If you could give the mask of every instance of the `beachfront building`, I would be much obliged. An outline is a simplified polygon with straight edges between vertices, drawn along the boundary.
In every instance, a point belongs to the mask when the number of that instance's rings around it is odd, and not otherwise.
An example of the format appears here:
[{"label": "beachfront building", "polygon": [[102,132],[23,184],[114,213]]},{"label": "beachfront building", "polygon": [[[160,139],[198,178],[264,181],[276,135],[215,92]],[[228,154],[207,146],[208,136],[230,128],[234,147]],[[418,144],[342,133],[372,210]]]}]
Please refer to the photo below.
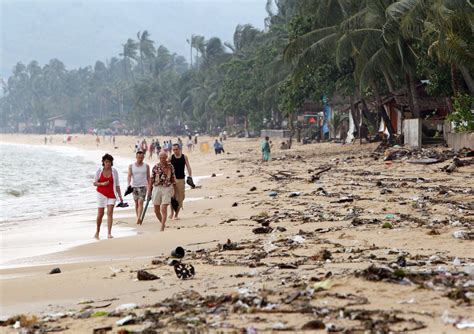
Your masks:
[{"label": "beachfront building", "polygon": [[65,133],[68,127],[68,121],[64,118],[65,117],[61,115],[59,116],[55,116],[48,119],[47,126],[47,132],[51,134],[58,133]]}]

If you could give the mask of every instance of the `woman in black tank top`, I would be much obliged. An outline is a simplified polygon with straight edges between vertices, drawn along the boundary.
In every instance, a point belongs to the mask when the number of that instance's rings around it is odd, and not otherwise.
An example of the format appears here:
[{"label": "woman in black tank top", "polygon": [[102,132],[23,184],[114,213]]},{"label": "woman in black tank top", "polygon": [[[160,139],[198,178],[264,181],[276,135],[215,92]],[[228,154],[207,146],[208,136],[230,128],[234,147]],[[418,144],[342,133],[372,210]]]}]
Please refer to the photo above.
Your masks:
[{"label": "woman in black tank top", "polygon": [[175,173],[176,179],[184,179],[185,177],[185,168],[186,162],[184,154],[183,155],[182,153],[180,158],[176,158],[173,153],[171,159],[171,163],[173,166],[175,170]]}]

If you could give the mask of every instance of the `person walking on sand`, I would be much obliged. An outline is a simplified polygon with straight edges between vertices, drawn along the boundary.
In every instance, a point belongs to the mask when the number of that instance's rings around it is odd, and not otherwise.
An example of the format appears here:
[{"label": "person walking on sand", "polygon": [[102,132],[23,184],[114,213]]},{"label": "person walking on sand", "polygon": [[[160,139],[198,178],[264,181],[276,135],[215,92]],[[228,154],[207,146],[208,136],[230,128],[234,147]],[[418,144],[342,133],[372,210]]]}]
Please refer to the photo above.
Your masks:
[{"label": "person walking on sand", "polygon": [[137,224],[141,225],[143,223],[140,219],[143,209],[143,204],[145,200],[147,191],[147,187],[150,181],[150,168],[148,164],[144,163],[145,155],[141,150],[136,153],[136,162],[129,164],[127,181],[128,185],[132,187],[133,191],[133,196],[135,204],[135,208],[137,219]]},{"label": "person walking on sand", "polygon": [[221,136],[220,140],[219,144],[220,142],[220,147],[221,153],[225,153],[224,149],[224,145],[222,137]]},{"label": "person walking on sand", "polygon": [[217,154],[221,154],[221,150],[222,152],[220,141],[219,143],[218,139],[215,139],[214,145],[213,145],[215,152],[216,156]]},{"label": "person walking on sand", "polygon": [[262,161],[264,162],[268,162],[270,158],[270,154],[271,150],[268,136],[266,136],[264,142],[263,140],[261,144],[262,156]]},{"label": "person walking on sand", "polygon": [[156,155],[158,156],[162,148],[158,139],[155,142]]},{"label": "person walking on sand", "polygon": [[178,201],[179,205],[178,209],[175,212],[171,206],[171,213],[169,218],[172,219],[174,218],[179,220],[178,215],[180,211],[183,207],[183,203],[185,198],[185,166],[187,171],[188,177],[192,177],[192,172],[188,157],[182,154],[182,148],[177,144],[173,144],[172,151],[173,153],[171,157],[170,161],[174,168],[176,180],[176,186],[175,199]]},{"label": "person walking on sand", "polygon": [[96,188],[97,192],[97,196],[98,210],[96,222],[97,226],[96,232],[94,237],[99,240],[100,229],[105,210],[107,207],[107,216],[108,238],[113,238],[112,234],[113,212],[117,196],[122,203],[121,189],[120,191],[118,171],[112,167],[114,158],[109,154],[105,154],[102,158],[102,167],[97,170],[93,184]]},{"label": "person walking on sand", "polygon": [[150,199],[150,193],[154,206],[154,212],[161,224],[161,231],[164,231],[167,217],[167,209],[171,202],[171,198],[175,196],[176,190],[176,183],[174,167],[168,160],[168,154],[163,151],[159,153],[159,162],[152,168],[152,173],[148,187],[148,195]]},{"label": "person walking on sand", "polygon": [[149,157],[150,161],[152,159],[155,148],[155,142],[153,138],[149,146]]},{"label": "person walking on sand", "polygon": [[146,155],[148,149],[148,145],[145,138],[144,138],[141,143],[141,151],[143,151],[146,157]]},{"label": "person walking on sand", "polygon": [[194,145],[193,142],[191,135],[189,135],[188,138],[187,146],[188,150],[188,152],[191,152],[193,148]]},{"label": "person walking on sand", "polygon": [[98,147],[100,143],[100,139],[98,135],[96,137],[96,146]]}]

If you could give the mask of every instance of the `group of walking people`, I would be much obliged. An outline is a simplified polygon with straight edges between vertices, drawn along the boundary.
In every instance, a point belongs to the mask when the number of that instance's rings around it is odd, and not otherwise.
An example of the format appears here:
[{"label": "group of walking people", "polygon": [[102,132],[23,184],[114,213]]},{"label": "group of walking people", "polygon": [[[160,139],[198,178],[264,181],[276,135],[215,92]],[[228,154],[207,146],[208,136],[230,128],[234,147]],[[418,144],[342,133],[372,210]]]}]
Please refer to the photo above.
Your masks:
[{"label": "group of walking people", "polygon": [[[187,156],[182,153],[182,145],[176,143],[171,146],[172,153],[170,157],[167,151],[162,150],[158,153],[159,161],[151,170],[149,165],[144,162],[146,153],[140,149],[136,153],[136,161],[128,166],[127,183],[133,194],[137,219],[137,224],[141,225],[145,201],[153,202],[155,214],[161,225],[161,231],[164,231],[168,215],[168,208],[173,200],[178,204],[175,208],[171,208],[169,219],[179,219],[179,214],[182,208],[185,197],[185,170],[192,183],[192,170]],[[95,238],[98,239],[105,210],[107,215],[108,238],[114,238],[111,234],[114,208],[117,200],[123,203],[122,193],[120,188],[118,172],[113,166],[113,157],[109,154],[105,154],[102,158],[102,167],[97,170],[93,183],[97,191],[98,212],[96,222],[97,226]]]}]

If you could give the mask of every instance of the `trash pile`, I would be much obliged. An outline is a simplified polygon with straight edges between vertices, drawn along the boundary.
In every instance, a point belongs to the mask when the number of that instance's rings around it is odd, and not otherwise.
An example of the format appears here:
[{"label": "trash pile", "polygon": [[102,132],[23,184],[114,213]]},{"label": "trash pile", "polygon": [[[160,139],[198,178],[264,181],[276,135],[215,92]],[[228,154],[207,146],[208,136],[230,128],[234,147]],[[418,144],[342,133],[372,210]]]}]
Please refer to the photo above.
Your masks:
[{"label": "trash pile", "polygon": [[453,149],[425,148],[418,149],[397,145],[389,147],[380,144],[373,153],[373,156],[378,158],[383,157],[383,161],[400,160],[407,160],[407,162],[417,164],[430,164],[442,162],[450,159],[472,157],[474,156],[474,150],[472,150],[467,148],[457,151]]}]

